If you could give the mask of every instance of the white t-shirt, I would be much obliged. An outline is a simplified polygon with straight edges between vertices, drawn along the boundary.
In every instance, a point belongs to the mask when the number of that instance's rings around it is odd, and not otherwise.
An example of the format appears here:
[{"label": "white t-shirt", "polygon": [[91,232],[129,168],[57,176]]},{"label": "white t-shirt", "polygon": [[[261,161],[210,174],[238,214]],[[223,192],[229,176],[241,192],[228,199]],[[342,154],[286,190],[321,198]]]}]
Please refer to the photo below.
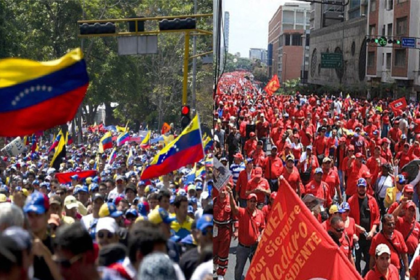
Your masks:
[{"label": "white t-shirt", "polygon": [[209,261],[203,263],[198,266],[195,270],[190,280],[200,280],[204,279],[205,276],[209,275],[213,275],[213,260],[209,260]]},{"label": "white t-shirt", "polygon": [[387,189],[393,187],[393,180],[391,176],[386,176],[388,177],[382,176],[379,179],[376,191],[380,193],[377,195],[381,198],[385,198],[386,192]]}]

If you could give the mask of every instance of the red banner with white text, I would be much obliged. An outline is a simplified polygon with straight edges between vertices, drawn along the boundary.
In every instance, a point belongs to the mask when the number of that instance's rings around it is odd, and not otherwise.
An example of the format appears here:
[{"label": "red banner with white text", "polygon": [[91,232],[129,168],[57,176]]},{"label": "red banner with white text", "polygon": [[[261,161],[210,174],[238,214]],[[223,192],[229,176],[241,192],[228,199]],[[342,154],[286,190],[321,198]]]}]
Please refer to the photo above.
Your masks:
[{"label": "red banner with white text", "polygon": [[361,280],[361,277],[344,254],[338,247],[286,181],[282,180],[279,188],[279,192],[273,205],[267,224],[260,242],[249,269],[245,280],[306,280],[317,279],[340,280],[344,279],[349,280],[356,279]]}]

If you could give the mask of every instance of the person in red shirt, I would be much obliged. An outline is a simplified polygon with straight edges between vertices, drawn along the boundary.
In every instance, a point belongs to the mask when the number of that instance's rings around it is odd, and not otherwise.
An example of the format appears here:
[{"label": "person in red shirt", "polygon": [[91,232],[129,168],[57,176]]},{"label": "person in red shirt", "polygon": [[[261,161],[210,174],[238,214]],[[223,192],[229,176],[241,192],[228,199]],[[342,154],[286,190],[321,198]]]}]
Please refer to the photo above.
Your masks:
[{"label": "person in red shirt", "polygon": [[262,178],[262,171],[261,167],[255,167],[254,177],[249,180],[247,185],[247,189],[246,193],[247,197],[251,194],[256,194],[256,195],[258,199],[258,208],[261,210],[266,201],[266,196],[269,196],[271,192],[270,187],[268,181],[264,178]]},{"label": "person in red shirt", "polygon": [[402,134],[400,138],[400,139],[395,146],[394,151],[395,149],[395,154],[397,154],[397,153],[402,151],[403,149],[405,144],[407,143],[409,144],[408,146],[410,149],[410,145],[407,141],[407,138],[405,134]]},{"label": "person in red shirt", "polygon": [[315,155],[313,155],[312,150],[312,146],[307,146],[306,151],[307,152],[303,153],[297,165],[297,169],[298,169],[301,175],[301,179],[303,184],[305,185],[310,182],[313,178],[314,173],[315,169],[319,167],[319,164],[317,159]]},{"label": "person in red shirt", "polygon": [[371,245],[371,240],[374,235],[379,224],[379,220],[380,214],[378,205],[376,200],[373,196],[366,194],[367,183],[365,179],[362,178],[357,181],[357,194],[349,198],[348,202],[350,209],[349,216],[355,220],[357,234],[359,234],[359,241],[360,249],[356,251],[356,269],[363,275],[365,275],[369,269],[367,264],[362,274],[361,267],[361,261],[364,259],[368,264],[369,260],[369,249]]},{"label": "person in red shirt", "polygon": [[328,233],[339,247],[340,249],[353,265],[354,265],[354,261],[352,251],[351,252],[350,240],[345,230],[344,222],[340,216],[336,216],[331,219],[331,223],[330,228],[328,231]]},{"label": "person in red shirt", "polygon": [[367,125],[364,127],[364,131],[369,134],[368,135],[369,137],[373,137],[373,132],[378,129],[376,125],[372,124],[372,120],[370,117],[367,121]]},{"label": "person in red shirt", "polygon": [[403,150],[399,152],[396,154],[394,163],[399,166],[399,170],[402,170],[403,166],[415,159],[417,159],[412,152],[410,154],[409,149],[410,145],[406,142],[403,146]]},{"label": "person in red shirt", "polygon": [[[410,263],[412,258],[419,243],[420,231],[420,224],[416,220],[416,206],[413,201],[409,201],[403,200],[399,205],[393,213],[394,218],[396,222],[395,229],[399,231],[403,236],[407,246],[408,250],[407,252],[408,256],[408,262]],[[400,216],[399,213],[403,207],[405,209],[405,213],[403,217]]]},{"label": "person in red shirt", "polygon": [[226,187],[222,187],[219,192],[218,196],[213,199],[214,225],[213,234],[213,249],[215,253],[213,260],[214,264],[218,266],[217,275],[224,276],[227,270],[228,266],[229,249],[231,240],[232,232],[232,226],[234,222],[234,218],[230,204],[230,201]]},{"label": "person in red shirt", "polygon": [[350,206],[347,202],[343,202],[340,206],[339,211],[340,217],[344,220],[345,230],[350,240],[351,249],[352,248],[353,248],[356,241],[357,243],[359,239],[356,233],[356,227],[355,220],[351,217],[349,217],[350,207]]},{"label": "person in red shirt", "polygon": [[395,122],[394,120],[393,127],[389,130],[388,134],[388,138],[391,142],[391,151],[395,151],[395,146],[400,139],[402,134],[402,132],[399,128],[399,122],[397,119]]},{"label": "person in red shirt", "polygon": [[263,150],[266,151],[267,149],[267,147],[268,137],[270,133],[270,129],[268,121],[265,119],[264,114],[263,112],[262,114],[261,112],[259,121],[256,124],[256,133],[259,140],[263,141]]},{"label": "person in red shirt", "polygon": [[266,155],[262,148],[263,147],[263,143],[260,139],[257,143],[257,147],[255,151],[253,152],[251,156],[253,160],[254,166],[258,167],[259,166],[263,166]]},{"label": "person in red shirt", "polygon": [[387,160],[387,162],[391,163],[393,166],[393,156],[391,151],[390,146],[391,141],[387,138],[383,138],[382,140],[381,149],[381,156]]},{"label": "person in red shirt", "polygon": [[368,171],[368,169],[365,164],[362,163],[363,157],[364,156],[360,153],[356,153],[358,154],[351,156],[350,160],[348,160],[347,165],[346,178],[347,176],[346,186],[346,190],[345,190],[347,198],[352,196],[353,195],[357,192],[357,180],[362,177],[362,174],[367,171]]},{"label": "person in red shirt", "polygon": [[314,153],[317,157],[318,159],[318,163],[321,165],[323,158],[328,156],[329,154],[329,149],[327,141],[327,138],[325,137],[326,127],[322,127],[320,130],[320,133],[318,137],[317,136],[314,142]]},{"label": "person in red shirt", "polygon": [[381,166],[387,162],[387,160],[385,158],[381,157],[380,153],[381,149],[380,146],[376,146],[374,149],[373,155],[367,159],[366,165],[372,175],[372,182],[376,182],[376,181],[381,170]]},{"label": "person in red shirt", "polygon": [[238,197],[236,197],[236,200],[240,202],[239,203],[240,207],[246,207],[247,194],[246,196],[246,194],[248,181],[253,177],[254,177],[254,167],[252,158],[249,158],[245,160],[246,164],[245,169],[240,172],[239,175],[236,185],[236,193]]},{"label": "person in red shirt", "polygon": [[[370,247],[369,253],[371,257],[369,263],[369,268],[372,269],[374,265],[375,261],[375,253],[376,247],[380,244],[388,244],[391,252],[391,263],[396,266],[399,271],[401,267],[400,258],[402,260],[404,267],[408,267],[407,248],[403,235],[397,230],[395,230],[395,220],[393,215],[389,214],[385,214],[382,218],[382,231],[372,238],[372,243]],[[404,272],[406,277],[409,277],[409,271]]]},{"label": "person in red shirt", "polygon": [[277,195],[277,192],[272,192],[270,195],[269,199],[269,203],[262,208],[262,211],[264,215],[265,222],[267,225],[267,221],[272,208],[272,206]]},{"label": "person in red shirt", "polygon": [[391,263],[391,252],[389,247],[385,244],[379,244],[375,250],[375,256],[374,260],[375,264],[372,270],[371,269],[365,277],[364,280],[400,280],[398,269]]},{"label": "person in red shirt", "polygon": [[234,200],[231,188],[232,185],[228,184],[226,188],[230,198],[230,204],[233,214],[238,217],[237,230],[234,232],[238,232],[238,245],[236,253],[235,280],[240,280],[242,277],[243,271],[248,258],[252,258],[259,240],[260,240],[262,231],[264,230],[265,226],[264,213],[256,207],[257,203],[257,195],[253,193],[248,195],[247,200],[247,208],[238,207]]},{"label": "person in red shirt", "polygon": [[335,199],[334,198],[337,193],[339,204],[343,201],[341,192],[340,187],[339,177],[337,172],[332,168],[331,167],[332,159],[326,156],[323,160],[322,164],[323,174],[322,181],[326,182],[328,185],[331,199]]},{"label": "person in red shirt", "polygon": [[299,196],[303,195],[305,190],[304,189],[300,176],[298,169],[294,166],[294,163],[295,159],[292,155],[288,155],[286,158],[286,163],[281,174],[284,178],[296,192]]},{"label": "person in red shirt", "polygon": [[246,142],[245,140],[244,150],[244,154],[248,157],[250,157],[257,148],[257,144],[258,142],[256,138],[257,138],[255,133],[254,132],[250,132],[249,137],[250,135],[250,140],[249,138]]},{"label": "person in red shirt", "polygon": [[277,155],[277,148],[276,146],[272,146],[271,151],[271,155],[266,158],[263,164],[264,170],[264,177],[269,183],[271,192],[279,190],[278,189],[278,178],[281,174],[283,169],[283,162]]},{"label": "person in red shirt", "polygon": [[332,204],[328,212],[329,214],[329,215],[328,219],[323,222],[322,222],[321,226],[328,232],[331,228],[331,221],[333,217],[339,217],[340,215],[340,211],[339,207],[335,204]]},{"label": "person in red shirt", "polygon": [[332,200],[329,194],[329,190],[328,185],[324,182],[322,180],[323,172],[322,168],[317,167],[315,170],[314,179],[309,182],[305,187],[305,194],[310,194],[314,195],[314,196],[324,200],[324,208],[328,208],[332,203]]},{"label": "person in red shirt", "polygon": [[301,141],[302,145],[306,148],[307,146],[311,145],[313,137],[313,133],[312,129],[309,125],[309,121],[307,120],[306,119],[303,123],[303,127],[298,131]]}]

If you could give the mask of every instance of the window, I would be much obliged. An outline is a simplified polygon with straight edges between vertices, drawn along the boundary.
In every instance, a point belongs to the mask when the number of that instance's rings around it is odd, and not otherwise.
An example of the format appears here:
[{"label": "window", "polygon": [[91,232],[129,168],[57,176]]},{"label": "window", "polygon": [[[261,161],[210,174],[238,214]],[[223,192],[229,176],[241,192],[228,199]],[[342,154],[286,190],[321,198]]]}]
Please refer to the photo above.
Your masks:
[{"label": "window", "polygon": [[297,46],[301,46],[302,44],[302,40],[301,36],[303,35],[300,34],[293,34],[292,37],[292,44],[290,45]]},{"label": "window", "polygon": [[397,0],[397,3],[402,3],[408,1],[406,0]]},{"label": "window", "polygon": [[368,52],[368,67],[374,67],[375,59],[375,52]]},{"label": "window", "polygon": [[396,22],[396,35],[405,35],[407,30],[407,17],[402,17],[404,18],[398,18]]},{"label": "window", "polygon": [[382,32],[382,34],[380,35],[385,36],[385,33],[386,25],[383,25]]},{"label": "window", "polygon": [[285,38],[284,36],[285,39],[284,44],[285,46],[289,46],[290,44],[290,34],[285,34]]},{"label": "window", "polygon": [[393,29],[392,23],[391,23],[387,25],[387,36],[393,36],[393,31],[392,33]]},{"label": "window", "polygon": [[305,44],[306,46],[310,46],[310,34],[306,34],[306,40]]},{"label": "window", "polygon": [[391,66],[391,53],[386,53],[386,69],[389,70],[390,70]]},{"label": "window", "polygon": [[350,0],[350,9],[354,8],[355,7],[359,7],[360,5],[361,0]]},{"label": "window", "polygon": [[376,26],[374,25],[369,25],[369,35],[376,35]]},{"label": "window", "polygon": [[283,33],[281,36],[280,34],[279,41],[279,47],[282,47],[284,44],[284,38]]},{"label": "window", "polygon": [[394,0],[387,0],[387,4],[386,9],[389,10],[393,10],[393,4]]},{"label": "window", "polygon": [[371,0],[370,3],[370,13],[375,12],[376,10],[376,0]]},{"label": "window", "polygon": [[395,59],[394,66],[399,67],[404,67],[406,64],[406,49],[395,49]]}]

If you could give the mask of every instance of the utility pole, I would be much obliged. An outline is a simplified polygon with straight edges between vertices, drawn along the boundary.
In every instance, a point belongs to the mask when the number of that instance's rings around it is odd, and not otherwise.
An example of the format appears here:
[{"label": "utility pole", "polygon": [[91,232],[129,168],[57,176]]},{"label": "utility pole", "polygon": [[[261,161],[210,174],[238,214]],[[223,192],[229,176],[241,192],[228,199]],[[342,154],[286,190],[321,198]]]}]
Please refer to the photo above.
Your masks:
[{"label": "utility pole", "polygon": [[[192,68],[193,66],[192,72],[193,70],[192,89],[192,106],[193,114],[195,114],[196,110],[196,40],[197,38],[195,34],[193,37],[193,63]],[[197,14],[197,0],[194,0],[194,14]]]}]

